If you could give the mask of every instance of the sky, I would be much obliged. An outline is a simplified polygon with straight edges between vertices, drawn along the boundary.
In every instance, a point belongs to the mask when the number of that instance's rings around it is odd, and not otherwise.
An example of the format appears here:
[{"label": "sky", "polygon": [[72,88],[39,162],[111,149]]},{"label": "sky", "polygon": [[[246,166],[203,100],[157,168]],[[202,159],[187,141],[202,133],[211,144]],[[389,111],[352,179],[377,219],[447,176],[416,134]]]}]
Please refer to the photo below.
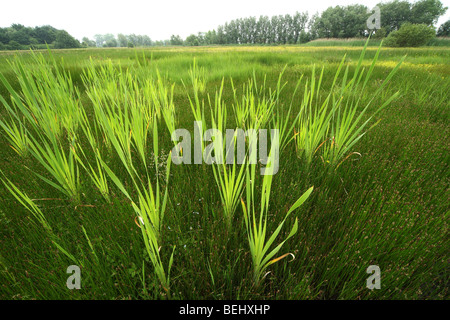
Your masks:
[{"label": "sky", "polygon": [[[220,1],[210,0],[162,0],[158,1],[148,0],[120,0],[99,1],[95,0],[61,1],[53,0],[26,1],[4,1],[0,6],[0,27],[9,27],[12,23],[22,24],[29,27],[48,25],[68,31],[71,35],[80,40],[85,36],[94,40],[94,35],[110,33],[115,35],[119,33],[148,35],[152,40],[159,40],[170,39],[171,34],[180,35],[184,40],[188,35],[215,29],[220,25],[237,18],[265,15],[270,16],[282,14],[293,14],[297,11],[312,14],[323,11],[330,6],[360,4],[372,8],[381,0],[310,0],[306,1],[278,0],[225,0]],[[437,26],[450,19],[450,9],[439,20]],[[450,7],[450,0],[441,0],[445,7]]]}]

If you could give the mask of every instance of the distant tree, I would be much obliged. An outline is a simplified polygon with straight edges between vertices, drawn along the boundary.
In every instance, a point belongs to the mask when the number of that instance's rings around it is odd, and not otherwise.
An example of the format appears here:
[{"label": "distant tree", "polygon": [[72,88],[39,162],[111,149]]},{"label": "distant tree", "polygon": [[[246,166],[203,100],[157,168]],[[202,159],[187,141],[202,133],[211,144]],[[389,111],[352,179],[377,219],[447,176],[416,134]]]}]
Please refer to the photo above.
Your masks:
[{"label": "distant tree", "polygon": [[114,35],[112,34],[98,34],[94,35],[94,36],[97,48],[98,47],[102,47],[109,41],[115,39]]},{"label": "distant tree", "polygon": [[17,31],[27,28],[24,25],[20,24],[12,24],[10,28],[15,31]]},{"label": "distant tree", "polygon": [[270,27],[270,21],[268,16],[260,16],[257,22],[256,21],[255,40],[254,42],[260,44],[266,44],[268,40],[268,35]]},{"label": "distant tree", "polygon": [[411,17],[410,22],[416,24],[425,24],[429,26],[433,25],[438,22],[439,17],[445,13],[448,8],[443,6],[440,0],[422,0],[412,4],[411,11]]},{"label": "distant tree", "polygon": [[84,37],[83,36],[81,45],[84,47],[96,47],[96,42],[86,37]]},{"label": "distant tree", "polygon": [[71,36],[68,32],[64,30],[59,30],[56,36],[55,44],[55,48],[59,49],[66,48],[78,48],[81,46],[78,40]]},{"label": "distant tree", "polygon": [[310,40],[313,40],[318,38],[319,36],[319,30],[318,32],[319,26],[320,17],[319,13],[315,13],[311,18],[308,23],[308,27],[310,38]]},{"label": "distant tree", "polygon": [[437,36],[440,37],[450,37],[450,20],[448,20],[440,26],[437,32]]},{"label": "distant tree", "polygon": [[217,44],[217,34],[215,30],[211,30],[213,31],[208,31],[208,32],[204,34],[204,44],[208,45]]},{"label": "distant tree", "polygon": [[402,24],[406,22],[410,22],[411,14],[411,4],[407,1],[394,0],[390,2],[376,4],[380,8],[381,16],[381,26],[385,28],[388,35],[392,31],[399,29]]},{"label": "distant tree", "polygon": [[120,33],[117,36],[117,40],[119,48],[120,47],[127,47],[128,45],[128,39],[124,34]]},{"label": "distant tree", "polygon": [[367,26],[367,19],[369,18],[370,14],[367,7],[363,5],[355,4],[357,5],[351,5],[344,7],[344,21],[343,32],[342,36],[345,38],[364,36],[368,35]]},{"label": "distant tree", "polygon": [[183,45],[183,41],[181,37],[178,35],[172,35],[170,39],[170,44],[173,45]]},{"label": "distant tree", "polygon": [[375,29],[375,33],[370,37],[373,39],[382,39],[386,37],[387,32],[385,27],[381,27],[380,29],[376,30]]},{"label": "distant tree", "polygon": [[96,44],[97,47],[102,47],[105,41],[103,35],[99,34],[95,34],[97,35],[94,35],[94,37]]},{"label": "distant tree", "polygon": [[217,38],[216,43],[219,44],[226,44],[226,37],[225,33],[224,28],[223,26],[219,26],[217,29]]},{"label": "distant tree", "polygon": [[9,43],[10,39],[6,28],[0,28],[0,43],[6,44]]},{"label": "distant tree", "polygon": [[25,45],[30,44],[30,38],[29,34],[25,28],[19,28],[21,29],[14,28],[10,28],[12,29],[9,34],[9,35],[10,40],[12,40],[20,44]]},{"label": "distant tree", "polygon": [[37,27],[34,29],[34,33],[36,38],[41,44],[46,44],[44,43],[50,44],[56,41],[56,37],[58,30],[52,26],[46,25],[45,26]]},{"label": "distant tree", "polygon": [[395,30],[399,30],[403,23],[422,24],[430,26],[434,25],[437,22],[438,18],[444,14],[448,8],[443,6],[442,2],[438,0],[420,0],[411,4],[407,1],[394,0],[386,3],[380,3],[376,6],[380,7],[382,25],[386,30],[387,34]]},{"label": "distant tree", "polygon": [[197,37],[199,44],[200,45],[205,45],[205,33],[201,32],[198,32]]},{"label": "distant tree", "polygon": [[21,48],[21,44],[16,41],[12,40],[10,41],[9,41],[8,45],[8,49],[11,50],[20,50]]},{"label": "distant tree", "polygon": [[314,17],[314,23],[313,28],[318,37],[323,38],[349,38],[367,35],[367,30],[366,21],[369,16],[368,12],[368,8],[362,5],[351,5],[349,6],[343,6],[329,7],[319,16]]},{"label": "distant tree", "polygon": [[106,41],[103,45],[103,47],[117,47],[118,45],[118,43],[116,39],[114,38],[112,39],[110,39]]},{"label": "distant tree", "polygon": [[400,47],[416,47],[425,45],[432,39],[436,36],[435,28],[431,26],[424,24],[418,24],[404,23],[399,30],[394,31],[389,34],[385,41],[385,46]]},{"label": "distant tree", "polygon": [[304,30],[303,29],[300,33],[298,41],[298,43],[306,43],[310,41],[311,41],[311,34],[307,32]]},{"label": "distant tree", "polygon": [[139,41],[138,36],[134,34],[129,34],[131,35],[127,35],[128,41],[132,43],[133,45],[133,47],[139,46]]},{"label": "distant tree", "polygon": [[148,35],[142,35],[141,38],[141,45],[146,47],[148,46],[152,46],[153,43],[151,39]]},{"label": "distant tree", "polygon": [[185,45],[190,46],[199,46],[200,44],[198,37],[194,34],[192,34],[186,38],[184,42]]},{"label": "distant tree", "polygon": [[59,33],[59,39],[58,46],[63,47],[79,47],[80,43],[65,31],[56,29],[54,27],[47,25],[31,28],[32,27],[27,27],[21,24],[13,24],[9,27],[5,28],[0,28],[0,43],[2,43],[4,49],[9,49],[13,50],[33,48],[37,47],[40,48],[42,44],[54,45],[57,40],[57,36]]},{"label": "distant tree", "polygon": [[293,17],[293,29],[291,30],[293,38],[293,42],[291,43],[301,43],[305,42],[305,38],[306,30],[305,32],[307,21],[308,23],[308,14],[307,12],[303,13],[296,12],[294,16]]}]

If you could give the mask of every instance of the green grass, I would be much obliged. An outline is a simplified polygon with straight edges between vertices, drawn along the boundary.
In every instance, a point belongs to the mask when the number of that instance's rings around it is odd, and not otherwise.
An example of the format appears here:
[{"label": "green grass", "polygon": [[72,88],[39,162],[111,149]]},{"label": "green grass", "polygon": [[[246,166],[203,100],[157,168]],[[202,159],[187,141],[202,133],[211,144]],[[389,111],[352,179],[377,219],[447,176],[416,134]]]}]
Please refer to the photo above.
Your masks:
[{"label": "green grass", "polygon": [[[298,156],[293,130],[289,130],[305,98],[305,80],[310,82],[315,69],[316,89],[311,112],[331,94],[342,92],[341,81],[333,87],[334,77],[345,54],[349,81],[357,68],[363,44],[316,45],[312,41],[308,46],[165,48],[56,50],[51,53],[76,89],[64,101],[74,98],[82,107],[80,125],[74,127],[78,137],[75,145],[67,133],[57,138],[29,122],[24,126],[3,106],[11,101],[8,89],[0,83],[0,94],[5,98],[0,113],[1,121],[16,124],[16,136],[22,137],[29,130],[36,141],[25,139],[23,146],[46,140],[47,149],[31,148],[20,156],[11,146],[10,137],[2,126],[0,140],[0,234],[0,299],[254,299],[448,299],[448,190],[450,179],[449,120],[450,50],[442,47],[406,49],[382,48],[369,80],[357,91],[346,91],[344,102],[359,101],[354,118],[361,116],[357,129],[373,115],[364,131],[370,128],[343,156],[345,160],[338,167],[325,165],[320,151],[307,159]],[[186,128],[193,134],[194,110],[208,126],[219,125],[222,113],[227,114],[223,128],[235,128],[244,113],[242,97],[252,97],[250,86],[255,76],[257,87],[264,85],[265,94],[254,90],[254,101],[275,101],[277,114],[265,124],[270,127],[288,117],[285,133],[289,141],[280,152],[280,171],[269,180],[259,175],[258,164],[254,176],[243,174],[243,186],[226,188],[224,180],[242,181],[232,167],[217,165],[167,165],[173,145],[169,128]],[[5,60],[13,58],[12,53],[0,53],[0,71],[18,92],[22,92],[21,83]],[[82,269],[82,290],[68,290],[66,268],[74,263]],[[381,267],[381,290],[366,289],[367,267],[374,264]],[[377,51],[377,44],[368,47],[360,67],[368,71]],[[42,67],[26,52],[20,52],[24,66],[30,73]],[[279,253],[265,260],[258,246],[272,243],[268,254],[282,242]],[[61,172],[76,178],[76,191],[72,197]],[[406,54],[404,62],[386,86],[375,95],[382,83]],[[312,185],[313,190],[306,201],[293,212],[288,211]],[[144,103],[151,105],[155,113],[134,112]],[[89,72],[102,72],[109,81],[89,78]],[[69,92],[62,86],[44,87],[47,92]],[[400,95],[377,113],[380,107],[397,91]],[[267,242],[255,240],[260,233],[263,226]],[[249,218],[262,219],[252,230]],[[196,77],[192,77],[194,58],[198,67]],[[96,90],[85,88],[85,83],[95,83]],[[46,162],[44,154],[59,156]],[[269,90],[276,92],[280,95],[272,100]],[[55,171],[45,169],[50,161]],[[228,198],[230,209],[224,209]]]},{"label": "green grass", "polygon": [[[356,47],[361,47],[365,45],[366,39],[359,39],[351,38],[347,39],[331,38],[324,38],[322,39],[317,39],[303,44],[303,46],[322,47],[339,47],[343,46]],[[368,44],[370,46],[379,46],[381,42],[381,40],[371,39]]]}]

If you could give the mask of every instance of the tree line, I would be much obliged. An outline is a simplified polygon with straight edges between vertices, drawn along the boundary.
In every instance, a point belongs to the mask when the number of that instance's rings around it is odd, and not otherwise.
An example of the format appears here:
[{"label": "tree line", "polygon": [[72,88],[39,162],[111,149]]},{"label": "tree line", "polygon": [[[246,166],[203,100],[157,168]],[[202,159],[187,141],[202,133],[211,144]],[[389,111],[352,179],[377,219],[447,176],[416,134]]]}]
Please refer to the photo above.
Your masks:
[{"label": "tree line", "polygon": [[[267,45],[305,43],[318,38],[344,38],[367,37],[370,32],[367,27],[367,20],[372,13],[365,5],[354,5],[329,7],[321,13],[317,13],[309,17],[308,12],[270,16],[251,17],[236,19],[219,26],[215,29],[190,35],[184,39],[177,35],[173,35],[167,40],[153,41],[148,35],[131,35],[118,34],[116,38],[113,34],[95,35],[93,40],[85,37],[80,42],[64,30],[59,30],[47,25],[33,28],[28,27],[18,24],[14,24],[7,28],[0,28],[0,50],[13,50],[30,48],[45,48],[47,44],[52,48],[109,47],[139,47],[173,45],[197,46],[202,45],[251,44]],[[421,0],[411,3],[405,0],[394,0],[389,2],[378,4],[381,14],[381,28],[375,31],[374,37],[382,38],[399,29],[403,24],[421,24],[433,28],[439,17],[443,15],[447,9],[440,0]],[[450,36],[450,20],[441,25],[437,32],[437,36]]]},{"label": "tree line", "polygon": [[[372,15],[371,8],[357,4],[355,5],[329,7],[320,14],[316,13],[309,18],[308,13],[301,13],[297,12],[293,15],[284,15],[252,17],[236,19],[219,26],[214,30],[204,33],[192,34],[183,41],[179,36],[173,35],[170,40],[171,45],[179,45],[183,44],[189,46],[219,44],[291,44],[304,43],[319,38],[344,38],[367,37],[370,33],[367,27],[367,19]],[[446,12],[447,8],[438,0],[420,0],[413,3],[403,0],[395,0],[378,4],[381,14],[381,28],[375,31],[375,37],[382,38],[399,29],[404,23],[423,24],[427,26],[434,26],[437,22],[438,18]],[[438,29],[438,36],[449,36],[449,20]]]},{"label": "tree line", "polygon": [[13,24],[9,27],[5,28],[0,28],[0,50],[15,50],[33,48],[38,48],[43,49],[48,45],[53,48],[77,48],[81,46],[80,42],[69,34],[66,30],[60,30],[48,25],[31,28],[20,24]]}]

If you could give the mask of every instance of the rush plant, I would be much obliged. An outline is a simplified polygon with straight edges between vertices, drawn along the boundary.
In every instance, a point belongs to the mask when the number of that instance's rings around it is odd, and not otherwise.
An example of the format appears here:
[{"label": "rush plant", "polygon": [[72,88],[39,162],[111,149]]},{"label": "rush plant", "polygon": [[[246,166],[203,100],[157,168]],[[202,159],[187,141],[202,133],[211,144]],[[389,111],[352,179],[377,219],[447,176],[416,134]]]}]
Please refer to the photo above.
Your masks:
[{"label": "rush plant", "polygon": [[[266,270],[272,264],[290,255],[289,252],[278,257],[274,258],[281,249],[285,242],[297,232],[298,226],[298,219],[297,217],[287,237],[273,247],[279,236],[283,226],[286,222],[291,213],[292,213],[305,202],[313,190],[313,187],[309,188],[291,207],[286,214],[284,218],[272,234],[269,234],[268,225],[269,202],[271,191],[273,175],[269,174],[264,175],[262,183],[260,203],[259,208],[255,203],[256,197],[255,195],[256,177],[255,173],[256,165],[250,165],[246,167],[246,200],[241,199],[249,246],[252,259],[254,283],[258,286],[263,278],[267,275]],[[269,159],[273,158],[269,155]]]}]

